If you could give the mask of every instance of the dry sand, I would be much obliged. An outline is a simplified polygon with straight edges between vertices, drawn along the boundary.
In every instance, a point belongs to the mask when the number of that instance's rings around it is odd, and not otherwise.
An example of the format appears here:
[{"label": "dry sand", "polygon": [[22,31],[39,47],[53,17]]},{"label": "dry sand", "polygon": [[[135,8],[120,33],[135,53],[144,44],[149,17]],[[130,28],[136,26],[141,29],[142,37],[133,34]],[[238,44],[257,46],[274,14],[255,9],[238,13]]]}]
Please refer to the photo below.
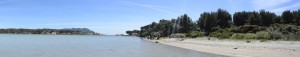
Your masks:
[{"label": "dry sand", "polygon": [[261,42],[258,40],[251,40],[250,44],[245,41],[247,40],[220,40],[213,38],[212,37],[209,41],[208,38],[209,37],[201,37],[203,38],[199,38],[189,39],[185,38],[185,40],[181,41],[177,39],[179,38],[173,38],[162,40],[150,40],[155,42],[156,41],[162,44],[164,44],[177,47],[193,50],[198,51],[210,53],[218,54],[235,57],[300,57],[300,42],[298,41],[273,41]]}]

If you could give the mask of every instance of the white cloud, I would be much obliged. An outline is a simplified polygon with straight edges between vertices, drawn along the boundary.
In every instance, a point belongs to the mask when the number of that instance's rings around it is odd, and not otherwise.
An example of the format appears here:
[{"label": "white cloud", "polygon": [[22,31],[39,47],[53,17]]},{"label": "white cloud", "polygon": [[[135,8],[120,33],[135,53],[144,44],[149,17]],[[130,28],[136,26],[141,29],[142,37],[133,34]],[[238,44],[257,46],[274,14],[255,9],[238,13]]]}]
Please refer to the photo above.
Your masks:
[{"label": "white cloud", "polygon": [[136,6],[148,8],[154,10],[162,12],[168,14],[176,14],[173,12],[171,12],[167,10],[162,9],[162,8],[166,8],[167,7],[158,6],[145,4],[138,3],[126,1],[122,3],[125,3],[127,5],[131,5]]},{"label": "white cloud", "polygon": [[300,7],[300,3],[298,3],[288,6],[275,9],[271,10],[273,12],[282,12],[289,9],[297,7]]},{"label": "white cloud", "polygon": [[284,3],[290,2],[293,0],[252,0],[251,3],[252,3],[254,8],[257,9],[264,9],[273,7]]}]

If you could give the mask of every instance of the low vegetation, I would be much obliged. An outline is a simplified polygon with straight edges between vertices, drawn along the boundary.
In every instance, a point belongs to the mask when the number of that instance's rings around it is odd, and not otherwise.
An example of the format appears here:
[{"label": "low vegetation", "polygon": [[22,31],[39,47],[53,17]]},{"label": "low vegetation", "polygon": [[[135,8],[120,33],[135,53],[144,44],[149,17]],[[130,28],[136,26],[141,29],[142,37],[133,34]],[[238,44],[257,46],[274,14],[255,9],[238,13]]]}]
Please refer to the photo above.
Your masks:
[{"label": "low vegetation", "polygon": [[230,32],[230,28],[226,28],[224,29],[220,29],[216,31],[209,34],[210,37],[216,37],[220,39],[224,39],[232,37],[230,36],[233,35],[233,32]]},{"label": "low vegetation", "polygon": [[169,36],[172,38],[186,38],[186,34],[178,33],[177,34],[173,34]]},{"label": "low vegetation", "polygon": [[199,31],[193,31],[191,32],[187,34],[186,33],[186,37],[194,38],[199,37],[205,36],[204,33],[203,33]]}]

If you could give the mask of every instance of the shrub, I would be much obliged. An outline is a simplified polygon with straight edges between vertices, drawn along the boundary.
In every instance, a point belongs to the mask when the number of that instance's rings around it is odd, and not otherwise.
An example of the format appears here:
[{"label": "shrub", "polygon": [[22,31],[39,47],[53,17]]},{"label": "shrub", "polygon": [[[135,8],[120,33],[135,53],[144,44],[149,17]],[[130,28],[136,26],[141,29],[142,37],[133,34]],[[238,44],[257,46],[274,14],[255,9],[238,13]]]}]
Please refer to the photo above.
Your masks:
[{"label": "shrub", "polygon": [[299,31],[300,27],[296,25],[284,24],[274,24],[272,25],[266,30],[270,32],[269,35],[270,33],[270,39],[275,40],[280,40],[278,39],[285,40],[297,40],[299,37],[300,39],[299,34],[297,34],[300,30]]},{"label": "shrub", "polygon": [[245,36],[244,39],[254,39],[258,36],[257,35],[252,33],[248,33],[243,35]]},{"label": "shrub", "polygon": [[212,32],[224,30],[222,28],[218,27],[215,27],[211,28],[211,30]]},{"label": "shrub", "polygon": [[289,40],[294,41],[299,41],[300,39],[300,33],[298,32],[299,33],[294,33],[287,35],[284,36],[286,37],[282,39],[287,40],[291,41]]},{"label": "shrub", "polygon": [[231,30],[228,28],[224,28],[226,29],[221,29],[217,31],[213,32],[210,34],[208,35],[211,37],[216,37],[220,39],[230,38],[233,33],[229,31]]},{"label": "shrub", "polygon": [[267,42],[267,39],[263,39],[261,40],[259,41],[261,42]]},{"label": "shrub", "polygon": [[261,27],[256,25],[242,25],[244,26],[235,27],[231,30],[229,31],[236,33],[255,33],[259,31],[265,30],[266,28],[265,27]]},{"label": "shrub", "polygon": [[228,38],[230,38],[231,35],[226,33],[217,33],[217,38],[223,39]]},{"label": "shrub", "polygon": [[160,37],[162,38],[158,38],[157,40],[163,40],[168,39],[164,37]]},{"label": "shrub", "polygon": [[242,34],[238,33],[234,33],[231,37],[231,39],[243,39],[245,36]]},{"label": "shrub", "polygon": [[197,38],[195,37],[200,37],[204,36],[204,33],[197,31],[193,31],[191,32],[187,34],[186,33],[186,37]]},{"label": "shrub", "polygon": [[282,34],[273,32],[270,32],[269,35],[270,35],[270,39],[274,40],[278,40],[282,38]]},{"label": "shrub", "polygon": [[256,39],[270,39],[270,34],[268,32],[264,31],[259,31],[261,32],[257,32],[256,35],[257,35]]},{"label": "shrub", "polygon": [[218,37],[218,34],[221,34],[218,32],[213,32],[211,33],[207,36],[214,37]]},{"label": "shrub", "polygon": [[169,37],[174,38],[186,38],[186,35],[182,33],[175,33],[177,34],[173,34]]},{"label": "shrub", "polygon": [[232,39],[255,39],[257,37],[256,34],[249,33],[245,34],[240,33],[236,33],[232,35],[231,38]]}]

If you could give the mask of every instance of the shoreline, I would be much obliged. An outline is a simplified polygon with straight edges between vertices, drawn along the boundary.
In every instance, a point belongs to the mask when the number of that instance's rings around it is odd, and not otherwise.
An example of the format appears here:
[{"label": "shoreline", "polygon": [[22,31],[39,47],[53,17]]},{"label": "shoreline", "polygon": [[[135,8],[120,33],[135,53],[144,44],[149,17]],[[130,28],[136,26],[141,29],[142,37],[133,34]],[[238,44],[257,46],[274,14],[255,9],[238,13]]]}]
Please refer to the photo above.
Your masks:
[{"label": "shoreline", "polygon": [[[199,38],[180,38],[181,39],[186,39],[182,41],[178,40],[179,38],[172,38],[161,40],[149,40],[147,41],[158,42],[159,44],[163,44],[176,47],[192,50],[203,52],[211,53],[216,54],[228,56],[237,57],[296,57],[300,56],[300,41],[273,41],[261,42],[258,40],[250,40],[250,43],[247,43],[246,40],[232,40],[228,39],[220,40],[212,38],[211,40],[206,40],[209,38],[207,37],[203,37]],[[147,40],[146,38],[145,40]]]}]

